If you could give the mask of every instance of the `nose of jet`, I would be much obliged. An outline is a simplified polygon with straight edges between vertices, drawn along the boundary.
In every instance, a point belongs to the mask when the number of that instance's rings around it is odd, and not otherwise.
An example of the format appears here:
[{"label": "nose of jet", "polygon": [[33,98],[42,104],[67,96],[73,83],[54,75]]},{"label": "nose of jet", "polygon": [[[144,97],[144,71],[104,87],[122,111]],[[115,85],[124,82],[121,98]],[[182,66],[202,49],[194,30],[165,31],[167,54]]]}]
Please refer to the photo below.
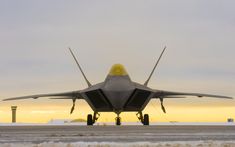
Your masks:
[{"label": "nose of jet", "polygon": [[102,89],[107,98],[110,102],[114,108],[115,109],[119,110],[122,109],[128,99],[134,90],[134,86],[132,82],[130,81],[128,77],[122,77],[116,76],[118,77],[113,77],[109,79],[103,88],[104,89]]},{"label": "nose of jet", "polygon": [[108,98],[110,102],[115,110],[122,110],[122,109],[124,106],[127,100],[130,96],[132,92],[133,91],[124,91],[120,92],[114,91],[106,91],[105,94]]}]

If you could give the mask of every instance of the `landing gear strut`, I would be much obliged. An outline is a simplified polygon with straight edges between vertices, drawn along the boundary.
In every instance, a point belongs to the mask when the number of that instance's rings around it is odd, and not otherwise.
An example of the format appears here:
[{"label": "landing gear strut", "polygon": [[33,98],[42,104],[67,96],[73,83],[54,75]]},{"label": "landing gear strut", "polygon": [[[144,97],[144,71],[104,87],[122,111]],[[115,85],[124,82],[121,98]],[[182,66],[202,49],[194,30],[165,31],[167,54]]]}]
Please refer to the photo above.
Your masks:
[{"label": "landing gear strut", "polygon": [[92,114],[88,114],[87,117],[87,124],[88,126],[92,126],[98,119],[100,115],[98,112],[94,112],[94,114],[92,118]]},{"label": "landing gear strut", "polygon": [[117,114],[116,121],[116,125],[119,126],[121,125],[121,116],[120,118],[119,114]]},{"label": "landing gear strut", "polygon": [[148,114],[144,114],[144,117],[142,111],[138,112],[136,115],[137,117],[143,125],[149,125],[149,115]]}]

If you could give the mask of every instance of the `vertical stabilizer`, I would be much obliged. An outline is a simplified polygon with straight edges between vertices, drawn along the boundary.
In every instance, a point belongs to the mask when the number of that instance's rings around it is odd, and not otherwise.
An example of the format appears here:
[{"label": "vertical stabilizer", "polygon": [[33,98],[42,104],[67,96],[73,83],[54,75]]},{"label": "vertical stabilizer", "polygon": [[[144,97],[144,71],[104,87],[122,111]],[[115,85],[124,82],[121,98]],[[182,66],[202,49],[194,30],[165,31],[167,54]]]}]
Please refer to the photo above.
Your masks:
[{"label": "vertical stabilizer", "polygon": [[92,86],[90,82],[88,80],[81,67],[73,52],[70,47],[69,50],[74,59],[76,63],[84,78],[88,86],[88,87]]},{"label": "vertical stabilizer", "polygon": [[162,56],[164,53],[166,49],[166,46],[165,46],[162,52],[155,65],[151,73],[150,74],[150,75],[147,80],[144,84],[146,86],[147,86],[154,72],[162,57]]}]

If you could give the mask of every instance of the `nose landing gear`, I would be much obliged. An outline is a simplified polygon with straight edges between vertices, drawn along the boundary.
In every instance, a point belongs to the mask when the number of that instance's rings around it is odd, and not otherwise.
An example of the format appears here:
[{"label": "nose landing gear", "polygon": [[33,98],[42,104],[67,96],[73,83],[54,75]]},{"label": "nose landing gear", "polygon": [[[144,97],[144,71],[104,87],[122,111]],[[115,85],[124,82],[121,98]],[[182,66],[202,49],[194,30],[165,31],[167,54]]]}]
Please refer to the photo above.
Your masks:
[{"label": "nose landing gear", "polygon": [[119,126],[121,125],[121,116],[120,118],[119,114],[117,114],[116,121],[116,125]]}]

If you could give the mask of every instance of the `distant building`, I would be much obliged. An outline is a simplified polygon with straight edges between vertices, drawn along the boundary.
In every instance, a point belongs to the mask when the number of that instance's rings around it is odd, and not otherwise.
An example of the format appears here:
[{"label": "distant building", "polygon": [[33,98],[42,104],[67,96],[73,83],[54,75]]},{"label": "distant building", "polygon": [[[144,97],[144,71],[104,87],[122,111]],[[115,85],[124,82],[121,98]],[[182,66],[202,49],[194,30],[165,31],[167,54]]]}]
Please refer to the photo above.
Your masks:
[{"label": "distant building", "polygon": [[84,119],[79,118],[77,119],[52,119],[47,123],[52,124],[60,124],[73,123],[77,123],[86,122],[86,120]]},{"label": "distant building", "polygon": [[47,123],[54,124],[60,124],[69,123],[73,120],[69,119],[52,119]]},{"label": "distant building", "polygon": [[59,124],[72,123],[85,122],[87,121],[83,119],[73,119],[75,120],[69,119],[52,119],[47,123],[52,124]]},{"label": "distant building", "polygon": [[75,119],[71,121],[71,123],[82,122],[88,122],[84,119]]}]

